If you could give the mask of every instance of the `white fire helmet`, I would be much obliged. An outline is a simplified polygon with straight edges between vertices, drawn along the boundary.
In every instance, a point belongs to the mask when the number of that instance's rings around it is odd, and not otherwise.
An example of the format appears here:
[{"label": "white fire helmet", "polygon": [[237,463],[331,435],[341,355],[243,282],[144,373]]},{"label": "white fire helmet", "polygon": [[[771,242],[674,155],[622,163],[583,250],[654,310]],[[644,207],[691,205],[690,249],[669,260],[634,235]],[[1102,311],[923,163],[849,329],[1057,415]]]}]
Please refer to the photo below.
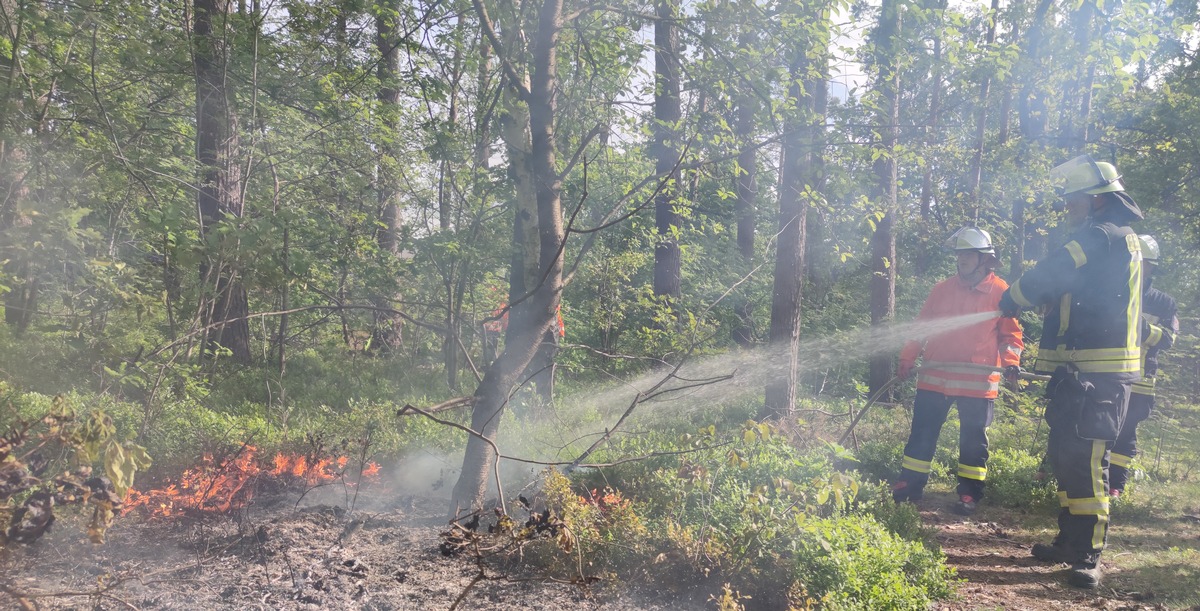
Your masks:
[{"label": "white fire helmet", "polygon": [[1143,234],[1138,236],[1140,242],[1142,254],[1142,258],[1145,263],[1157,264],[1160,256],[1160,248],[1155,238],[1150,235]]},{"label": "white fire helmet", "polygon": [[989,233],[979,228],[967,226],[960,229],[953,234],[947,241],[947,248],[957,251],[973,251],[988,254],[995,255],[995,251]]}]

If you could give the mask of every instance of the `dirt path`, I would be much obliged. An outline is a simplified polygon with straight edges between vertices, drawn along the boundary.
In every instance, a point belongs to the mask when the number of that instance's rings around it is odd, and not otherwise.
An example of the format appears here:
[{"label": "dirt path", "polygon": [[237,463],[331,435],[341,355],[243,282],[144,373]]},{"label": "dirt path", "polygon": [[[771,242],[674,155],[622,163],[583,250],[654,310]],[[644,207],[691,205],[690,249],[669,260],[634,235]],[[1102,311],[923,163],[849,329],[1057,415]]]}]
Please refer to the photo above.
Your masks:
[{"label": "dirt path", "polygon": [[1030,556],[1029,549],[1035,541],[1022,533],[1018,525],[999,510],[992,512],[982,511],[980,517],[961,517],[952,511],[953,498],[927,498],[921,504],[921,513],[925,523],[937,527],[939,540],[948,562],[966,582],[959,588],[961,600],[941,605],[939,609],[956,610],[1001,609],[1034,611],[1076,609],[1101,609],[1111,611],[1157,611],[1168,607],[1134,600],[1132,596],[1115,591],[1109,586],[1120,570],[1110,565],[1105,566],[1105,582],[1094,593],[1066,585],[1066,565],[1052,565],[1036,561]]}]

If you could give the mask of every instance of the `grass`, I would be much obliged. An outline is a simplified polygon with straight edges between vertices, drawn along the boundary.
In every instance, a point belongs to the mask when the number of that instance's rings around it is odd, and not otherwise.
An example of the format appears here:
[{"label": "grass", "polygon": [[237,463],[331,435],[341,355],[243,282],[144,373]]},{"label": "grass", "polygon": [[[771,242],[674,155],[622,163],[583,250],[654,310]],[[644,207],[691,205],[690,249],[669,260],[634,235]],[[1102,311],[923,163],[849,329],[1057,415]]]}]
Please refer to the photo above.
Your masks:
[{"label": "grass", "polygon": [[1137,600],[1152,600],[1166,605],[1170,608],[1190,608],[1200,604],[1200,519],[1193,519],[1200,515],[1200,484],[1144,482],[1114,505],[1105,562],[1114,569],[1106,585],[1122,593],[1138,593]]}]

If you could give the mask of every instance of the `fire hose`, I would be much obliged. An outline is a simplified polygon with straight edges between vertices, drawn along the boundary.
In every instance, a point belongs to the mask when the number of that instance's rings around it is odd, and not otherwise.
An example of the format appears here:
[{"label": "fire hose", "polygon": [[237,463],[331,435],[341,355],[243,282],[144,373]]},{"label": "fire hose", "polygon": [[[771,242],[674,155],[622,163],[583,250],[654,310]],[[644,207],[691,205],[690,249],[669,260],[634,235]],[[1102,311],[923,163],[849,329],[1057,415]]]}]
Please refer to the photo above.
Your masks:
[{"label": "fire hose", "polygon": [[[891,388],[900,380],[899,376],[894,376],[872,394],[862,408],[854,418],[844,434],[838,439],[838,444],[844,446],[846,441],[850,436],[858,423],[873,405]],[[1018,379],[1032,381],[1049,381],[1052,376],[1032,373],[1030,372],[1022,371],[1017,375]],[[1003,373],[1003,370],[996,371]]]}]

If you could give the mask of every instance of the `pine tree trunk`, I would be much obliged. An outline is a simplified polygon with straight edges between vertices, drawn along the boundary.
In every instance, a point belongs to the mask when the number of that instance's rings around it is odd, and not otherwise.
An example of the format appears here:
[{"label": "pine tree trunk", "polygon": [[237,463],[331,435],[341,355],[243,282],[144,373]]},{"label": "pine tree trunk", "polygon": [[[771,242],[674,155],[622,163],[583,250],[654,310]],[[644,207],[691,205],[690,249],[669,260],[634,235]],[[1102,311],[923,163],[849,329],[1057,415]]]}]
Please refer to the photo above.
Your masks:
[{"label": "pine tree trunk", "polygon": [[810,16],[813,24],[808,30],[808,36],[796,42],[790,62],[788,95],[791,107],[785,120],[782,148],[777,247],[777,257],[775,263],[769,336],[773,357],[787,366],[785,372],[766,386],[764,405],[760,417],[787,417],[793,413],[798,389],[800,366],[799,342],[802,312],[802,291],[806,280],[807,222],[812,195],[822,187],[827,101],[829,11],[819,6]]}]

